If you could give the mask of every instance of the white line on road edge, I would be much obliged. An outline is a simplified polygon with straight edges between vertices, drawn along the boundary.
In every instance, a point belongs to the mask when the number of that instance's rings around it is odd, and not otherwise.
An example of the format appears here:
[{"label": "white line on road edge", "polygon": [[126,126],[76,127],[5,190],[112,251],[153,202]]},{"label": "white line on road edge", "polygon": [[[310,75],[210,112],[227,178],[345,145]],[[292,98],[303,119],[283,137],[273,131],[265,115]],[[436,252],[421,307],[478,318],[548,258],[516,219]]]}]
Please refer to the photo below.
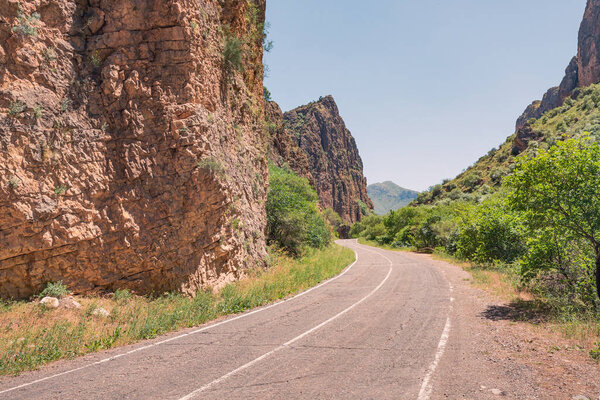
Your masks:
[{"label": "white line on road edge", "polygon": [[200,393],[225,380],[243,370],[248,368],[266,358],[279,351],[289,347],[292,344],[317,330],[343,315],[351,310],[369,298],[382,287],[389,278],[393,270],[391,265],[388,272],[388,273],[382,282],[366,296],[349,307],[332,317],[307,331],[259,357],[241,366],[217,379],[216,379],[185,396],[178,400],[188,400],[193,398]]},{"label": "white line on road edge", "polygon": [[355,266],[359,259],[358,253],[354,250],[356,258],[354,262],[349,266],[340,274],[314,287],[283,301],[266,306],[214,324],[186,333],[167,339],[131,350],[121,354],[110,357],[73,369],[26,383],[7,389],[0,391],[0,395],[6,393],[13,391],[39,383],[98,365],[138,352],[154,347],[208,330],[249,316],[272,308],[278,306],[305,295],[325,285],[334,281],[343,276]]},{"label": "white line on road edge", "polygon": [[[451,328],[451,319],[450,315],[453,308],[454,298],[450,297],[450,306],[445,326],[442,333],[437,349],[434,360],[429,367],[426,375],[423,381],[417,400],[429,400],[432,392],[433,386],[431,382],[431,379],[444,353],[448,341]],[[449,283],[450,292],[453,293],[453,287],[451,283]]]}]

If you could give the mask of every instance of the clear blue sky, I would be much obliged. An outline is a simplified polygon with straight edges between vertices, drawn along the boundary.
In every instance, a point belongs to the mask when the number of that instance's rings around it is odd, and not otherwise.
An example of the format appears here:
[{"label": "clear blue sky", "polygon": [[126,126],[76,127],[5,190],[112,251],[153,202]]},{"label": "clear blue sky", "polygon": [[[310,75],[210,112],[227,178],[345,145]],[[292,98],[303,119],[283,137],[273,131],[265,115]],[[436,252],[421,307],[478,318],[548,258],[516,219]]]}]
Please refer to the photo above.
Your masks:
[{"label": "clear blue sky", "polygon": [[530,102],[541,97],[547,88],[558,85],[571,58],[576,54],[578,29],[586,5],[584,0],[267,0],[267,18],[271,25],[269,38],[275,42],[275,48],[264,57],[271,70],[264,83],[283,109],[288,110],[327,94],[333,95],[348,126],[356,139],[369,183],[391,180],[404,187],[421,190],[459,173],[513,133],[516,119]]}]

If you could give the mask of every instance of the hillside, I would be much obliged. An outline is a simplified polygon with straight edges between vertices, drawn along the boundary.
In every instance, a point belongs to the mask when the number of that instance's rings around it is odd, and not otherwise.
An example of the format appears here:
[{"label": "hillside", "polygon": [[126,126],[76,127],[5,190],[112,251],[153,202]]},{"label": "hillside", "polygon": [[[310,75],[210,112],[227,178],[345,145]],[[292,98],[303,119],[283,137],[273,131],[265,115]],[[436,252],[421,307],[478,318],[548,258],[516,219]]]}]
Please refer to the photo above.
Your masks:
[{"label": "hillside", "polygon": [[538,149],[547,149],[558,141],[574,137],[578,137],[587,132],[600,141],[600,85],[592,85],[583,89],[578,89],[560,106],[544,114],[540,119],[532,121],[523,128],[518,133],[511,136],[497,149],[493,149],[456,178],[435,186],[430,191],[419,194],[417,203],[433,203],[442,200],[456,200],[461,199],[477,201],[489,194],[495,192],[500,186],[503,178],[511,172],[515,161],[515,157],[521,154],[535,155]]},{"label": "hillside", "polygon": [[541,101],[534,101],[518,119],[516,125],[516,132],[497,148],[491,150],[454,179],[443,182],[420,194],[417,203],[428,204],[444,200],[452,200],[463,199],[476,201],[493,192],[499,187],[504,176],[510,173],[516,156],[523,153],[534,155],[538,148],[548,148],[558,140],[578,136],[586,131],[595,136],[599,136],[600,116],[598,109],[600,102],[600,88],[594,85],[600,81],[600,14],[600,0],[588,0],[584,16],[579,31],[577,56],[572,59],[565,72],[565,76],[559,86],[548,90]]},{"label": "hillside", "polygon": [[387,181],[382,183],[377,183],[369,185],[367,189],[369,196],[373,202],[375,215],[385,215],[390,211],[399,209],[407,205],[418,196],[418,192],[403,188],[391,181]]}]

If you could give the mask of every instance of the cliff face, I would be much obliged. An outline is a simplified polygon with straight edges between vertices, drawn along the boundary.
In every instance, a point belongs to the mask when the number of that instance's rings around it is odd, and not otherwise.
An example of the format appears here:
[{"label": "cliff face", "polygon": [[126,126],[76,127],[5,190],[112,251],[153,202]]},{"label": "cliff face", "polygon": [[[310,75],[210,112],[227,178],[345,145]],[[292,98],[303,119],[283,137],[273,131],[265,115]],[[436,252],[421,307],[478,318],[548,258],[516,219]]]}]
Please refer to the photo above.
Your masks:
[{"label": "cliff face", "polygon": [[237,278],[244,269],[264,256],[265,198],[267,177],[266,142],[262,133],[262,28],[266,0],[112,0],[31,0],[24,2],[0,0],[0,184],[0,296],[19,298],[38,292],[46,282],[61,280],[76,292],[120,288],[146,292],[180,289],[190,292],[207,285],[219,285]]},{"label": "cliff face", "polygon": [[583,20],[580,27],[578,41],[578,55],[572,59],[566,70],[564,78],[559,86],[549,89],[541,101],[537,101],[531,104],[519,118],[517,121],[517,132],[519,132],[526,124],[529,119],[536,119],[542,116],[546,112],[562,105],[565,99],[570,96],[576,88],[588,86],[600,82],[600,0],[588,0]]},{"label": "cliff face", "polygon": [[[373,209],[373,204],[368,197],[366,179],[363,175],[363,165],[355,141],[340,115],[336,104],[332,96],[327,96],[314,103],[299,107],[284,114],[285,126],[288,135],[307,156],[310,172],[323,209],[332,208],[348,223],[354,223],[362,218],[364,206]],[[292,165],[294,160],[289,160],[288,164]]]},{"label": "cliff face", "polygon": [[299,145],[296,137],[290,135],[286,128],[283,114],[281,109],[277,103],[271,101],[266,103],[265,112],[266,129],[270,140],[270,144],[268,152],[268,158],[279,167],[288,166],[297,174],[308,179],[310,183],[314,186],[315,182],[311,172],[308,157],[306,153]]}]

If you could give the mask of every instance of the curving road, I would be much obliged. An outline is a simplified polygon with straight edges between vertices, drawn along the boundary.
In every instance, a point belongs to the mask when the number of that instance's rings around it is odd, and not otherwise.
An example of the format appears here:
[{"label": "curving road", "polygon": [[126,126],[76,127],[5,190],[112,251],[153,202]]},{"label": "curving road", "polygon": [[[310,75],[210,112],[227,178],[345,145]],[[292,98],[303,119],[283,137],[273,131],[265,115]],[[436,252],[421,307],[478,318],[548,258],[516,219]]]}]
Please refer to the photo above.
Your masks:
[{"label": "curving road", "polygon": [[[461,345],[463,338],[453,346],[455,305],[452,285],[444,268],[419,256],[372,248],[348,239],[339,243],[357,252],[357,261],[339,276],[292,299],[199,328],[184,331],[152,341],[88,356],[76,360],[56,363],[41,370],[13,378],[0,378],[0,399],[339,399],[415,399],[460,398],[467,393],[478,393],[474,398],[488,398],[479,392],[479,374],[487,373],[481,366],[461,367],[473,363]],[[457,335],[468,336],[468,330],[459,329]],[[451,381],[441,385],[444,379]]]}]

